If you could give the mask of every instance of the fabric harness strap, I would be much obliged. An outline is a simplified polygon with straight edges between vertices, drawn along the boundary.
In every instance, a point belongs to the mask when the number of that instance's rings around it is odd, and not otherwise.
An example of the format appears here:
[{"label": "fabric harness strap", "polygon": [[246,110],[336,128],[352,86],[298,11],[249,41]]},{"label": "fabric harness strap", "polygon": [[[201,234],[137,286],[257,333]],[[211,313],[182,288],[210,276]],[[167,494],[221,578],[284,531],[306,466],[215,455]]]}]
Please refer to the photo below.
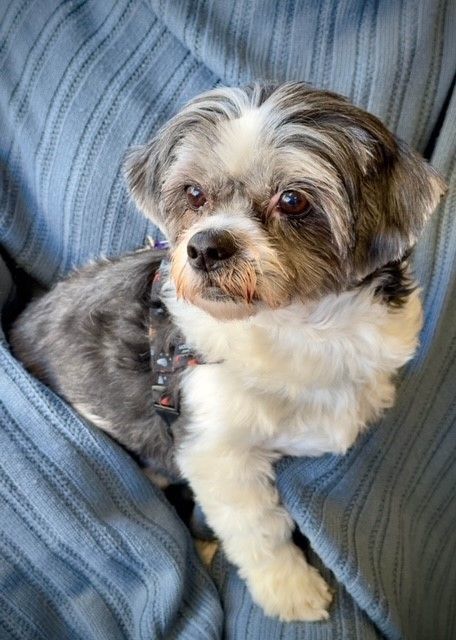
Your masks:
[{"label": "fabric harness strap", "polygon": [[154,277],[151,290],[149,321],[150,362],[152,378],[152,395],[155,409],[157,413],[165,422],[172,437],[171,427],[180,414],[180,391],[179,378],[182,371],[189,367],[204,363],[185,342],[184,337],[172,323],[161,296],[165,269],[168,265],[167,260],[163,260]]}]

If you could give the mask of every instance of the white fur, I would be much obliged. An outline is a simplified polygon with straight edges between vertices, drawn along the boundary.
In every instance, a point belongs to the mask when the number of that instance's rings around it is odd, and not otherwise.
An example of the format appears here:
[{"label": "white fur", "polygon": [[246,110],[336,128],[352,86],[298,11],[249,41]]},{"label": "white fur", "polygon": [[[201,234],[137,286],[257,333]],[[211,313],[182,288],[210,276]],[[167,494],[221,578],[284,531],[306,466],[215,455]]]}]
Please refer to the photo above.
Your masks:
[{"label": "white fur", "polygon": [[215,147],[215,152],[223,162],[228,173],[233,176],[238,176],[246,172],[255,158],[255,154],[252,150],[258,149],[261,130],[264,124],[264,120],[261,116],[262,112],[259,108],[243,110],[242,114],[239,118],[232,120],[228,120],[220,125],[220,141]]},{"label": "white fur", "polygon": [[254,598],[268,614],[278,616],[283,620],[315,620],[325,618],[331,595],[322,578],[306,562],[291,540],[292,520],[280,503],[274,483],[273,462],[283,454],[316,456],[325,453],[344,454],[368,422],[376,418],[394,401],[394,389],[391,378],[395,371],[413,356],[421,323],[421,309],[418,293],[412,294],[403,308],[395,310],[376,300],[372,290],[360,289],[338,295],[329,295],[319,302],[304,306],[296,303],[279,310],[263,310],[244,320],[222,322],[194,306],[176,299],[171,283],[167,291],[167,306],[188,340],[211,364],[197,366],[186,373],[183,383],[183,401],[191,419],[188,436],[178,454],[178,464],[192,486],[210,524],[220,538],[228,556],[239,568]]}]

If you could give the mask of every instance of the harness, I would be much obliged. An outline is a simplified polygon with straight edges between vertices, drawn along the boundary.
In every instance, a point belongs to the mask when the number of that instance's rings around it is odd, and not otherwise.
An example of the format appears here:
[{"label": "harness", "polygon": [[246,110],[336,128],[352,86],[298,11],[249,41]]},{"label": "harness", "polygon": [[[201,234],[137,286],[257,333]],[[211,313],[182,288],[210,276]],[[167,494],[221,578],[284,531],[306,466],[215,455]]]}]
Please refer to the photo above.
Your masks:
[{"label": "harness", "polygon": [[171,437],[173,437],[172,426],[180,415],[180,388],[179,381],[180,375],[186,368],[205,363],[198,356],[185,342],[184,336],[173,324],[167,309],[162,300],[162,292],[165,272],[168,266],[168,261],[164,259],[155,274],[151,288],[150,301],[149,324],[150,361],[152,379],[152,394],[155,411],[164,421]]}]

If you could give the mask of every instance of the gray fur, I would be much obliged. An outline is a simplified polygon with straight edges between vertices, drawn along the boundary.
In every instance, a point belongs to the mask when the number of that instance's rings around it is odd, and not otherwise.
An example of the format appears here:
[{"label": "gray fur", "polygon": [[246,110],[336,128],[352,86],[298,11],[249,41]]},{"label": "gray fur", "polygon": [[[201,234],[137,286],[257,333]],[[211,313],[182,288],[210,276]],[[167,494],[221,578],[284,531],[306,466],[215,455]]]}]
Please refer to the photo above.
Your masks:
[{"label": "gray fur", "polygon": [[[388,304],[398,304],[411,290],[402,258],[416,240],[444,189],[441,179],[420,157],[389,133],[378,119],[351,105],[341,96],[313,89],[299,82],[279,86],[257,85],[243,89],[217,89],[196,98],[159,131],[151,142],[128,153],[125,174],[132,194],[139,207],[167,233],[173,251],[183,235],[199,218],[225,210],[237,211],[252,220],[279,258],[281,269],[266,275],[265,288],[277,285],[285,304],[288,298],[310,298],[378,281],[377,290]],[[147,334],[149,290],[159,256],[149,250],[114,261],[88,266],[55,287],[51,292],[31,304],[15,325],[12,335],[13,350],[31,371],[84,413],[99,418],[93,421],[154,468],[175,474],[172,442],[161,419],[154,413],[150,384],[149,343]],[[247,174],[235,177],[226,174],[223,160],[214,150],[221,137],[225,122],[238,118],[247,108],[264,105],[266,114],[254,161]],[[312,207],[303,217],[268,220],[265,211],[273,194],[291,188],[304,191]],[[190,211],[184,197],[187,184],[203,184],[211,201],[203,211]],[[185,423],[185,415],[177,425],[177,434]],[[235,275],[242,263],[229,266]]]},{"label": "gray fur", "polygon": [[163,422],[155,413],[152,400],[148,332],[150,284],[164,252],[145,250],[116,260],[89,265],[58,284],[48,293],[31,303],[13,327],[11,338],[12,350],[31,372],[77,408],[82,407],[105,423],[104,430],[155,470],[173,477],[179,476],[173,460],[173,443]]}]

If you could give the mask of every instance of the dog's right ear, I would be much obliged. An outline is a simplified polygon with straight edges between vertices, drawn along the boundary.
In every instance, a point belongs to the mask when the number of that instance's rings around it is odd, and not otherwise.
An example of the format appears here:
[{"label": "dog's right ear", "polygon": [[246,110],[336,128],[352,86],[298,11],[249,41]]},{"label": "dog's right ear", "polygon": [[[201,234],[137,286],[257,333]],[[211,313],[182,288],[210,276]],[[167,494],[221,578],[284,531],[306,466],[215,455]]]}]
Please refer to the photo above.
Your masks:
[{"label": "dog's right ear", "polygon": [[127,153],[124,160],[124,172],[129,190],[136,204],[141,211],[163,230],[164,226],[161,191],[165,174],[175,160],[176,151],[182,141],[194,124],[191,109],[188,107],[175,116],[159,129],[153,138],[146,144],[131,148]]},{"label": "dog's right ear", "polygon": [[[141,211],[155,223],[163,229],[164,223],[162,207],[161,191],[165,175],[175,159],[178,148],[187,136],[193,132],[201,136],[208,136],[208,125],[215,126],[218,121],[229,118],[239,117],[246,98],[245,92],[240,89],[231,89],[217,88],[197,96],[159,130],[151,141],[144,145],[134,148],[127,152],[124,163],[124,172],[130,192],[135,202]],[[213,141],[209,136],[209,144]]]},{"label": "dog's right ear", "polygon": [[161,226],[161,219],[159,203],[159,186],[160,182],[159,178],[160,168],[159,156],[160,156],[158,139],[154,138],[147,144],[132,148],[127,152],[124,162],[124,173],[129,190],[132,197],[138,208],[157,225]]}]

